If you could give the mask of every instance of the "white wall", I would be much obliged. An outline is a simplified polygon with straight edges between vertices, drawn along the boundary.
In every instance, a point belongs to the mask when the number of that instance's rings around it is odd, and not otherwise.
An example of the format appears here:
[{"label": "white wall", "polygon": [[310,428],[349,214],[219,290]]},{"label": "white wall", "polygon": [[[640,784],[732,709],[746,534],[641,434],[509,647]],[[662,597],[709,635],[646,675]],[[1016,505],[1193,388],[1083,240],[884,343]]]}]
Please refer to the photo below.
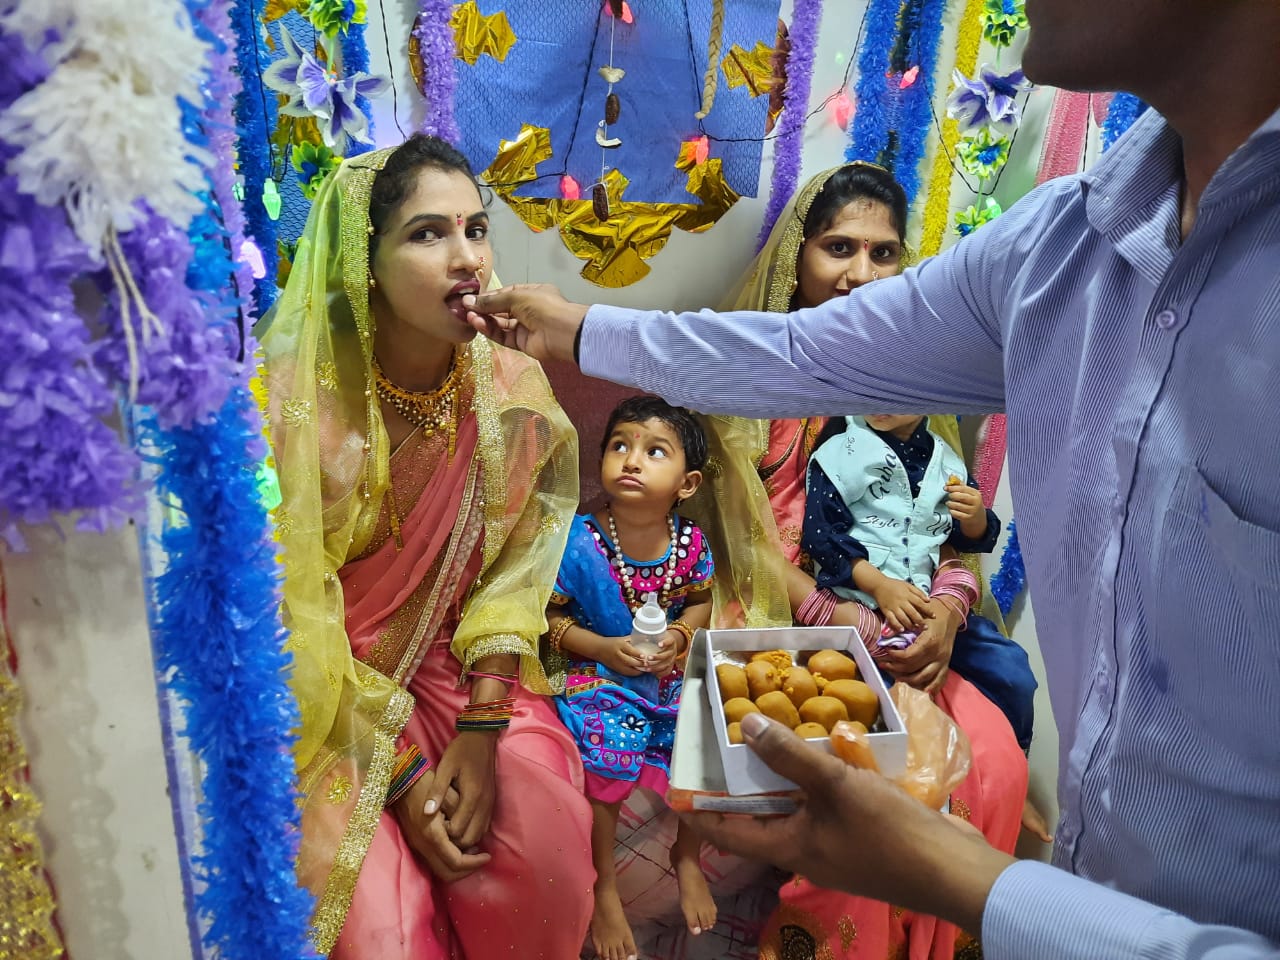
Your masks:
[{"label": "white wall", "polygon": [[20,727],[30,759],[32,782],[44,805],[39,829],[59,904],[58,918],[72,960],[172,960],[191,956],[165,768],[136,531],[131,527],[108,535],[69,533],[63,540],[50,530],[27,532],[31,552],[3,556],[10,638],[19,658],[18,680],[25,698]]}]

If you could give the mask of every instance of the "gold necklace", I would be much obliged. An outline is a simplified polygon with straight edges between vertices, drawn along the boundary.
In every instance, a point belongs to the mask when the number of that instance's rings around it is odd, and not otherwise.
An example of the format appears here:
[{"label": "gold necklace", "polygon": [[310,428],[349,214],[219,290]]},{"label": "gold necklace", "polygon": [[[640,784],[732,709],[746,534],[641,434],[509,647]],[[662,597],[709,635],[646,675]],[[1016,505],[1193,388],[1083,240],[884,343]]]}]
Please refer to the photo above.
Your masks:
[{"label": "gold necklace", "polygon": [[446,432],[448,439],[448,457],[450,461],[455,451],[459,401],[463,366],[456,352],[444,381],[435,390],[419,392],[410,391],[395,384],[388,378],[375,357],[372,363],[378,397],[389,404],[409,423],[422,430],[424,436],[428,437],[438,432]]}]

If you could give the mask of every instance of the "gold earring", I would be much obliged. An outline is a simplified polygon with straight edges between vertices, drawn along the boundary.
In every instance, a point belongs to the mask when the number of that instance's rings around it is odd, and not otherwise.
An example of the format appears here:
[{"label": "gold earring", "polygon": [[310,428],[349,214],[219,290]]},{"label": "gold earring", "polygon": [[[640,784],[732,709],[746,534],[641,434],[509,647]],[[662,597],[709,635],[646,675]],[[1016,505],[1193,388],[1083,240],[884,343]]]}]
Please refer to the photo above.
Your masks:
[{"label": "gold earring", "polygon": [[376,280],[371,274],[368,279],[368,285],[371,289],[377,286]]}]

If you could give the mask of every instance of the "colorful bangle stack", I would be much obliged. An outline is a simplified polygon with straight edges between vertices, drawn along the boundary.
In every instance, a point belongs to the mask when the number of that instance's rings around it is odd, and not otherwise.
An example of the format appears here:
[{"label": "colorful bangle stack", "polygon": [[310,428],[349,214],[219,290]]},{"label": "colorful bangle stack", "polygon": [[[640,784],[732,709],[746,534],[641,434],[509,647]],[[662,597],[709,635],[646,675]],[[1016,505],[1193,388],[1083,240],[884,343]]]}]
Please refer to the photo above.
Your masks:
[{"label": "colorful bangle stack", "polygon": [[944,563],[939,567],[932,581],[930,597],[941,602],[958,615],[962,623],[961,629],[967,626],[968,614],[978,597],[977,583],[973,574],[958,561],[952,560]]},{"label": "colorful bangle stack", "polygon": [[385,805],[390,806],[402,797],[431,765],[423,756],[417,744],[411,744],[398,755],[390,780]]},{"label": "colorful bangle stack", "polygon": [[564,636],[570,628],[577,624],[576,618],[569,616],[564,616],[556,622],[549,632],[548,637],[548,641],[551,651],[558,654],[562,652],[561,643]]},{"label": "colorful bangle stack", "polygon": [[802,603],[795,613],[795,620],[803,625],[814,626],[824,626],[830,623],[840,599],[837,595],[827,588],[816,588]]},{"label": "colorful bangle stack", "polygon": [[516,701],[515,697],[469,704],[457,715],[454,728],[459,732],[477,732],[501,731],[510,725]]},{"label": "colorful bangle stack", "polygon": [[692,643],[694,629],[681,619],[677,618],[668,624],[668,629],[673,629],[680,633],[684,638],[684,643],[677,649],[676,656],[680,657],[687,653]]}]

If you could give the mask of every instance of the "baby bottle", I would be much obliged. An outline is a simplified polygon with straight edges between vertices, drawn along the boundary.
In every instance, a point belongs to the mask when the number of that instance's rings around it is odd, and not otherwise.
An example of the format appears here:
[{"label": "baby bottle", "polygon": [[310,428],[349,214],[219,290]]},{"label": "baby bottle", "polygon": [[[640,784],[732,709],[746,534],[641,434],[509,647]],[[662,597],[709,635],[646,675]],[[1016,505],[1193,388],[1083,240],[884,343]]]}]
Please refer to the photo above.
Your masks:
[{"label": "baby bottle", "polygon": [[649,592],[645,597],[645,604],[635,613],[629,643],[646,659],[656,657],[659,653],[659,642],[668,628],[666,614],[657,602],[657,595]]}]

